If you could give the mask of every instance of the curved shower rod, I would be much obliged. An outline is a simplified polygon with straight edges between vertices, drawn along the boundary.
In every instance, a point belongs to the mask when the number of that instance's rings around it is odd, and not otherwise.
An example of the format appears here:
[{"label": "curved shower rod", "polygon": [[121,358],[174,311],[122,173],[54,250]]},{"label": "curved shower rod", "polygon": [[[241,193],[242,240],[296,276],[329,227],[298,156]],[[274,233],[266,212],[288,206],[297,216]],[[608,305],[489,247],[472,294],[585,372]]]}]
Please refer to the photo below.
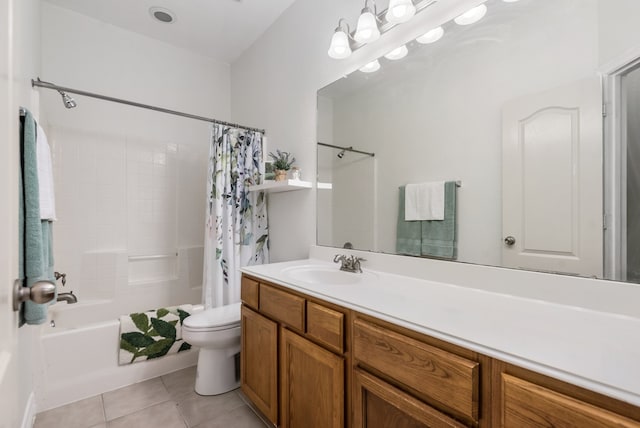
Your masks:
[{"label": "curved shower rod", "polygon": [[38,76],[37,80],[31,79],[32,87],[40,87],[66,93],[72,93],[78,95],[84,96],[127,105],[179,116],[188,118],[242,129],[250,131],[254,131],[266,134],[264,129],[249,127],[235,123],[223,121],[219,120],[168,109],[127,100],[117,98],[94,93],[56,85],[50,82],[43,81]]}]

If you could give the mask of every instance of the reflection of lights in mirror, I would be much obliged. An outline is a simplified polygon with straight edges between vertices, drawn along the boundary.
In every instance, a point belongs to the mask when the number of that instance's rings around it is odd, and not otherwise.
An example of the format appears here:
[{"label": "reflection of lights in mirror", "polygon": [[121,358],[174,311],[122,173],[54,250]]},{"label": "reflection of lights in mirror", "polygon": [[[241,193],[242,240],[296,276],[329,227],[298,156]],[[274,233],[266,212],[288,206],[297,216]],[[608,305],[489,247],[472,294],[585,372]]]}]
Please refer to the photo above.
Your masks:
[{"label": "reflection of lights in mirror", "polygon": [[440,26],[429,31],[423,35],[416,38],[416,41],[422,44],[430,44],[435,42],[439,40],[443,37],[444,33],[444,29]]},{"label": "reflection of lights in mirror", "polygon": [[359,69],[362,72],[367,73],[371,73],[379,70],[380,68],[380,64],[378,60],[377,59],[367,64]]},{"label": "reflection of lights in mirror", "polygon": [[487,6],[483,4],[478,6],[471,9],[454,19],[455,22],[459,25],[469,25],[477,22],[485,16],[487,12]]},{"label": "reflection of lights in mirror", "polygon": [[384,55],[384,57],[390,60],[396,60],[404,58],[408,53],[408,48],[404,45],[401,46]]}]

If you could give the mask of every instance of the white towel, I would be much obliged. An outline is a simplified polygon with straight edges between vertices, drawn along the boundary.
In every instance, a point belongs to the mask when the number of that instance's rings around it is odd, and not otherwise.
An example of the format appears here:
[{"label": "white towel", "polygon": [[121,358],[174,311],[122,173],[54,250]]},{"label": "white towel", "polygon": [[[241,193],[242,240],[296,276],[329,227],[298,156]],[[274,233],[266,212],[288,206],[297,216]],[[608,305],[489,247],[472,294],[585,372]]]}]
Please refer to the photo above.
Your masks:
[{"label": "white towel", "polygon": [[445,181],[434,182],[415,184],[407,184],[405,188],[405,221],[440,220],[444,220],[444,189]]},{"label": "white towel", "polygon": [[40,125],[37,125],[37,133],[36,144],[39,191],[40,210],[41,220],[46,220],[53,221],[57,220],[56,216],[54,188],[52,160],[50,148],[45,132]]}]

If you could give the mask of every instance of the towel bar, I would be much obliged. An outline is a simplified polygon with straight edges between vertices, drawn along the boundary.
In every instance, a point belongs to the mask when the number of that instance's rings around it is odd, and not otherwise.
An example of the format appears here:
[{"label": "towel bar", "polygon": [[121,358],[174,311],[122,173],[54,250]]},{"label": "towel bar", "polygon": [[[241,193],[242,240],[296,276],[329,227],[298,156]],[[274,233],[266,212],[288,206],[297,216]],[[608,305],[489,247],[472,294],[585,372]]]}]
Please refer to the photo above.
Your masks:
[{"label": "towel bar", "polygon": [[174,252],[176,253],[168,254],[146,255],[142,255],[128,256],[128,260],[131,261],[149,260],[167,258],[177,257],[178,256],[178,252]]}]

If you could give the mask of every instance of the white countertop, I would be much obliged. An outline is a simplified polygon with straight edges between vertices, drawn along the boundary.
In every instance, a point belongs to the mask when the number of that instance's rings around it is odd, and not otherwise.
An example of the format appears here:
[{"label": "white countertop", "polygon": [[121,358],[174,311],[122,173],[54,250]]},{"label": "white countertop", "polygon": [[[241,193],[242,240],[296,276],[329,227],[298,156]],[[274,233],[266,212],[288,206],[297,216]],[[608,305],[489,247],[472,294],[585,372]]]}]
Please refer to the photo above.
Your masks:
[{"label": "white countertop", "polygon": [[481,353],[588,389],[640,406],[640,317],[598,310],[471,287],[450,284],[374,270],[365,269],[362,278],[360,283],[342,285],[312,284],[294,279],[287,273],[287,269],[308,265],[320,266],[338,270],[338,265],[318,259],[306,259],[296,261],[241,268],[243,272],[325,300],[470,349]]}]

